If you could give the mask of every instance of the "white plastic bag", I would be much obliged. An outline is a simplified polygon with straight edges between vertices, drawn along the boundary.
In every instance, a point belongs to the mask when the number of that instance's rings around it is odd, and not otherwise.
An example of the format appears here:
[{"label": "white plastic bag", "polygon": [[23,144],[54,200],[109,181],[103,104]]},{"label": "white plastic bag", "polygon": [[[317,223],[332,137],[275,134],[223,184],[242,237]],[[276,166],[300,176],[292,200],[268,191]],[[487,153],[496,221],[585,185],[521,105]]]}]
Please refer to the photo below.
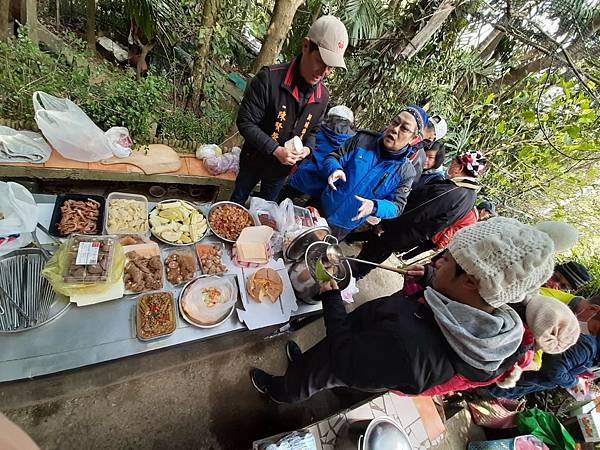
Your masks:
[{"label": "white plastic bag", "polygon": [[22,233],[31,232],[36,228],[38,221],[38,207],[31,193],[24,187],[18,183],[10,182],[0,182],[0,236],[5,236]]},{"label": "white plastic bag", "polygon": [[29,131],[18,131],[8,127],[0,126],[0,162],[6,162],[11,163],[15,162],[44,163],[49,159],[51,153],[51,149],[44,139],[41,134]]},{"label": "white plastic bag", "polygon": [[218,145],[214,144],[204,144],[199,147],[196,151],[196,158],[202,160],[211,157],[220,156],[222,155],[222,151]]},{"label": "white plastic bag", "polygon": [[71,101],[67,99],[55,97],[37,90],[33,95],[33,102],[35,113],[35,119],[40,129],[50,144],[67,159],[85,162],[94,162],[112,157],[113,153],[104,132],[86,115],[84,111]]},{"label": "white plastic bag", "polygon": [[19,184],[11,182],[0,182],[0,256],[9,252],[25,246],[32,242],[31,233],[36,227],[38,222],[38,208],[36,203],[31,194],[26,188]]},{"label": "white plastic bag", "polygon": [[204,159],[204,164],[208,172],[213,175],[217,175],[228,172],[239,172],[239,164],[240,152],[234,149],[230,152],[219,156],[215,156]]},{"label": "white plastic bag", "polygon": [[294,206],[292,200],[288,199],[284,199],[279,205],[276,202],[268,201],[258,197],[251,197],[249,209],[251,213],[259,223],[269,226],[275,230],[270,242],[274,253],[277,253],[283,249],[284,245],[284,234],[295,231],[301,228],[296,221],[294,211]]},{"label": "white plastic bag", "polygon": [[131,153],[131,149],[133,142],[130,136],[128,129],[124,127],[113,127],[105,132],[105,136],[107,140],[108,145],[110,149],[114,155],[121,158],[129,156]]},{"label": "white plastic bag", "polygon": [[287,198],[281,202],[279,206],[281,218],[281,229],[284,231],[289,232],[298,230],[302,228],[296,221],[295,212],[295,207],[291,199]]},{"label": "white plastic bag", "polygon": [[274,231],[270,241],[271,247],[274,253],[281,251],[283,246],[282,219],[279,206],[276,202],[268,201],[258,197],[251,197],[250,202],[250,212],[261,225],[265,225],[271,227]]}]

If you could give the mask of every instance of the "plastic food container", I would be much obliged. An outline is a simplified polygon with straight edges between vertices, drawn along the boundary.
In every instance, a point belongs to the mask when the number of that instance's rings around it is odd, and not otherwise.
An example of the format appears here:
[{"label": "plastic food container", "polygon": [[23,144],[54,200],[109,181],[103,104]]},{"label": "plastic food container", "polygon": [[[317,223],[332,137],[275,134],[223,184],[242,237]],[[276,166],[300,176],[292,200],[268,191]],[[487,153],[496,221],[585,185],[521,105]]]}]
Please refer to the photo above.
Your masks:
[{"label": "plastic food container", "polygon": [[[196,252],[201,270],[203,274],[210,275],[218,275],[226,273],[228,270],[225,264],[226,251],[224,243],[200,243],[195,245]],[[208,264],[208,260],[204,265],[203,263],[204,257],[207,256],[207,253],[212,252],[213,249],[220,252],[221,266],[221,270],[217,270]]]},{"label": "plastic food container", "polygon": [[[146,197],[142,195],[132,194],[118,192],[114,192],[109,194],[106,200],[106,212],[104,215],[104,232],[108,234],[119,235],[142,235],[149,236],[150,232],[148,222],[148,214],[149,210],[148,201]],[[141,218],[145,221],[145,226],[142,231],[127,229],[113,229],[108,227],[109,215],[111,207],[110,205],[112,200],[119,200],[117,199],[127,200],[131,200],[143,203],[143,215]]]},{"label": "plastic food container", "polygon": [[[126,257],[124,272],[125,292],[126,295],[137,294],[159,290],[164,288],[164,264],[161,255],[160,249],[157,243],[153,242],[149,244],[139,244],[125,247]],[[160,284],[155,286],[149,286],[142,289],[131,289],[128,286],[129,280],[135,280],[135,276],[132,272],[142,270],[135,266],[128,269],[131,263],[132,253],[136,253],[145,260],[158,256],[160,261],[160,268],[149,268],[153,273],[157,273],[160,277]],[[148,285],[148,282],[144,281],[144,284]]]},{"label": "plastic food container", "polygon": [[[164,261],[165,271],[164,275],[167,282],[173,286],[179,286],[189,282],[198,276],[200,271],[198,262],[194,251],[189,248],[166,248],[161,251],[163,260]],[[179,281],[173,278],[177,275],[178,265],[172,264],[175,267],[170,267],[169,264],[177,262],[177,260],[173,261],[170,259],[174,255],[188,259],[191,263],[193,267],[193,271],[190,272],[186,271],[183,273],[179,272],[179,275],[183,278]],[[172,273],[171,279],[169,279],[169,274]]]},{"label": "plastic food container", "polygon": [[[146,293],[138,297],[136,304],[136,334],[139,339],[143,341],[149,341],[160,338],[167,337],[173,334],[177,326],[175,305],[173,295],[169,292],[161,292]],[[148,331],[145,326],[148,324],[158,324],[156,332]],[[155,302],[158,303],[159,309],[155,311]]]},{"label": "plastic food container", "polygon": [[67,256],[67,260],[63,274],[64,281],[70,283],[91,283],[106,282],[109,277],[112,268],[114,248],[116,244],[116,236],[110,236],[73,235],[67,242],[68,249]]},{"label": "plastic food container", "polygon": [[99,211],[99,216],[96,222],[96,232],[87,235],[98,235],[102,233],[105,211],[105,198],[97,195],[71,194],[61,194],[57,196],[49,228],[50,235],[57,237],[67,237],[76,234],[82,234],[80,233],[72,233],[66,234],[62,233],[58,230],[58,226],[61,220],[62,216],[61,208],[65,202],[65,201],[70,200],[82,201],[91,200],[98,202],[100,204]]}]

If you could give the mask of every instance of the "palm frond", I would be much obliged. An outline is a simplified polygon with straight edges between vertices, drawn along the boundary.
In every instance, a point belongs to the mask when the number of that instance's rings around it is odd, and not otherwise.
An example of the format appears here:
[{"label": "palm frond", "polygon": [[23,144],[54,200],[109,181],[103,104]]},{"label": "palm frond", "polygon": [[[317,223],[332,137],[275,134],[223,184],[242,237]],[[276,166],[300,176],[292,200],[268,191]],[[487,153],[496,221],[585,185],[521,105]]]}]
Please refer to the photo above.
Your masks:
[{"label": "palm frond", "polygon": [[145,38],[149,41],[153,40],[155,37],[159,39],[165,39],[172,43],[175,39],[172,31],[176,28],[175,24],[180,22],[181,17],[184,17],[181,10],[180,4],[175,0],[125,0],[125,8],[138,27],[142,32]]},{"label": "palm frond", "polygon": [[348,29],[350,39],[353,45],[362,40],[374,39],[381,36],[387,21],[387,12],[381,0],[346,0],[344,7],[342,19]]}]

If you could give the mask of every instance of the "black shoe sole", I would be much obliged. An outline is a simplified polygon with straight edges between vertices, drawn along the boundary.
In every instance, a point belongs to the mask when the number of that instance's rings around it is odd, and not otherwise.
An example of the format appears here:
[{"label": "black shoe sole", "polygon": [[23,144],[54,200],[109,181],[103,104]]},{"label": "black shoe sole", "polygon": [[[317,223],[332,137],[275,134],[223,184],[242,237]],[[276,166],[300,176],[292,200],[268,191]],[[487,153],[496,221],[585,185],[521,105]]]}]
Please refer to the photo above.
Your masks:
[{"label": "black shoe sole", "polygon": [[254,377],[255,376],[250,375],[251,380],[252,384],[257,391],[262,395],[267,395],[267,394],[266,390],[261,389],[256,383]]},{"label": "black shoe sole", "polygon": [[284,404],[284,402],[279,401],[275,399],[267,392],[259,387],[256,383],[253,376],[250,376],[253,387],[262,395],[266,396],[271,401],[277,404]]},{"label": "black shoe sole", "polygon": [[286,344],[285,351],[286,349],[286,354],[288,362],[291,363],[293,362],[293,359],[290,352],[290,345],[288,344]]}]

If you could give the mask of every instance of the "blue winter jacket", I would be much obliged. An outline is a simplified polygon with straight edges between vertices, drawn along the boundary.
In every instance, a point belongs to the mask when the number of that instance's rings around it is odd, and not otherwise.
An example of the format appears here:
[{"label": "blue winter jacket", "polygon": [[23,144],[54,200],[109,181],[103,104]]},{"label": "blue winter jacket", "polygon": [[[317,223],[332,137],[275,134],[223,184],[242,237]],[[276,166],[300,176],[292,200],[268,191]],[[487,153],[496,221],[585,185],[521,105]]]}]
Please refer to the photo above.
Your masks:
[{"label": "blue winter jacket", "polygon": [[355,221],[351,219],[357,215],[361,203],[354,196],[358,196],[375,201],[375,209],[371,215],[384,219],[391,219],[397,217],[403,212],[411,186],[416,174],[414,167],[407,158],[409,146],[391,155],[385,149],[382,142],[382,134],[369,131],[361,130],[352,138],[346,141],[344,145],[326,157],[322,165],[327,177],[339,168],[346,174],[346,183],[340,180],[336,182],[337,191],[327,186],[321,196],[321,205],[328,223],[350,231],[362,224],[367,217]]},{"label": "blue winter jacket", "polygon": [[493,396],[514,399],[519,398],[525,395],[558,387],[569,388],[575,386],[578,381],[577,375],[584,373],[597,363],[600,348],[597,337],[582,334],[577,342],[562,354],[552,354],[544,353],[540,370],[536,372],[524,372],[514,388],[503,389],[495,385],[487,388],[488,392]]},{"label": "blue winter jacket", "polygon": [[323,161],[331,152],[339,147],[354,134],[337,133],[323,124],[320,130],[317,134],[315,147],[310,157],[299,165],[297,171],[288,178],[288,185],[296,189],[305,194],[313,196],[321,195],[322,191],[327,185],[327,179],[328,175],[323,171]]}]

